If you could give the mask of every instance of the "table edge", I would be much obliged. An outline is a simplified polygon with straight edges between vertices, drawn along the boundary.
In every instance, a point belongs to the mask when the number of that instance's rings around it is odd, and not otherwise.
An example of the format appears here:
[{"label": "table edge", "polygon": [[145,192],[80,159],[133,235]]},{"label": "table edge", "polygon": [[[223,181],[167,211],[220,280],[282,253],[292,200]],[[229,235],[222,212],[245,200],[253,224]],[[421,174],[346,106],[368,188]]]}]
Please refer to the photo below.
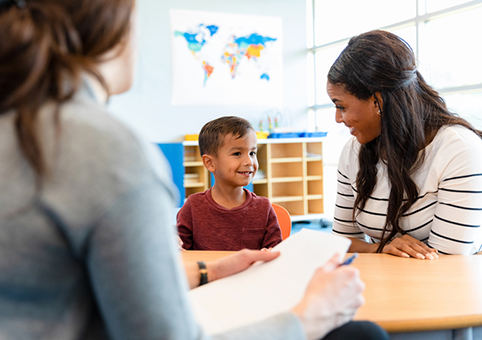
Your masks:
[{"label": "table edge", "polygon": [[[388,332],[395,333],[401,333],[423,331],[428,331],[450,329],[466,328],[482,326],[482,315],[478,314],[473,315],[466,315],[450,317],[436,318],[430,318],[419,320],[414,319],[410,320],[382,321],[376,321],[377,324]],[[356,316],[354,320],[357,320]]]},{"label": "table edge", "polygon": [[[374,322],[387,331],[391,333],[401,333],[438,330],[453,329],[475,327],[482,326],[482,314],[471,314],[469,315],[462,315],[446,317],[430,318],[425,318],[422,320],[414,319],[386,321],[367,320]],[[216,251],[215,259],[223,257],[236,252],[230,251]],[[186,255],[190,254],[202,255],[204,251],[200,251],[188,250]],[[354,320],[358,321],[362,320],[355,315]],[[183,256],[183,260],[185,261],[188,256]],[[382,254],[370,254],[373,255],[384,255]],[[211,253],[209,250],[205,252]],[[454,257],[458,255],[450,255]]]}]

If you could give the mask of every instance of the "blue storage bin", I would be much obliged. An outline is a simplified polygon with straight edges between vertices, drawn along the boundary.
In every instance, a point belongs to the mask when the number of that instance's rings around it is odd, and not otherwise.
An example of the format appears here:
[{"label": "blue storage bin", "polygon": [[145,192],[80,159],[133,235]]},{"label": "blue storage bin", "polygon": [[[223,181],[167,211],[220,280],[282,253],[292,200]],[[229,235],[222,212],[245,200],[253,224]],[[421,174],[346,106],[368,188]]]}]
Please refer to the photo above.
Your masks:
[{"label": "blue storage bin", "polygon": [[290,132],[288,133],[269,133],[271,134],[267,137],[270,138],[299,138],[300,134],[301,133],[294,132]]},{"label": "blue storage bin", "polygon": [[301,138],[320,137],[325,137],[327,134],[327,132],[289,132],[285,133],[272,133],[266,138]]},{"label": "blue storage bin", "polygon": [[325,137],[327,134],[327,132],[304,132],[300,134],[300,137],[312,137],[310,138],[319,137]]}]

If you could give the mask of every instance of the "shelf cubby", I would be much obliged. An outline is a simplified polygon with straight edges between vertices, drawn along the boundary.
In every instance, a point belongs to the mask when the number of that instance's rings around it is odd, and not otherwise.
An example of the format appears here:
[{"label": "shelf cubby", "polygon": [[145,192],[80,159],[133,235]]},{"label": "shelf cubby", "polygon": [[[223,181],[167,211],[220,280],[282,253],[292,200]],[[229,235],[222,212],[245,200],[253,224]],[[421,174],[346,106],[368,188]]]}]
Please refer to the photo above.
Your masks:
[{"label": "shelf cubby", "polygon": [[[257,156],[258,160],[258,168],[264,175],[252,181],[253,192],[260,196],[265,196],[272,202],[281,205],[287,209],[291,215],[300,219],[306,215],[323,213],[323,171],[322,138],[295,138],[291,139],[262,139],[258,140]],[[209,172],[204,168],[198,147],[196,142],[184,142],[184,162],[185,174],[189,177],[195,177],[191,174],[199,174],[199,181],[193,182],[192,178],[185,181],[184,186],[186,197],[193,193],[205,191],[209,188]]]}]

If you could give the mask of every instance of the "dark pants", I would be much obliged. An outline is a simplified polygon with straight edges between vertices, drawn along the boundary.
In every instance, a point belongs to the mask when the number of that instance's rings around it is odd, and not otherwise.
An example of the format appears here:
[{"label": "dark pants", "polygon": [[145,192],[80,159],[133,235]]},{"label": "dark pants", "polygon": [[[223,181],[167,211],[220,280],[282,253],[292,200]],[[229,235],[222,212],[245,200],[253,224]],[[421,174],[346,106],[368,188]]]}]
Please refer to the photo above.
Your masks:
[{"label": "dark pants", "polygon": [[388,333],[380,327],[372,322],[364,321],[352,321],[332,331],[323,338],[323,340],[390,340]]}]

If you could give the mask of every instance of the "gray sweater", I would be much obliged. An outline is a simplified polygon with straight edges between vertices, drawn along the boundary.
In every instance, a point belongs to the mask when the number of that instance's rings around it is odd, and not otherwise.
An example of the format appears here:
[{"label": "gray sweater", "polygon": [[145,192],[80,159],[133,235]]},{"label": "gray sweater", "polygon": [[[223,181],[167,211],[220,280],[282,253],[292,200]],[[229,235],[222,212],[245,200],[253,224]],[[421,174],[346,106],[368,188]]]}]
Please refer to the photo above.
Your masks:
[{"label": "gray sweater", "polygon": [[[181,263],[174,227],[173,212],[175,195],[167,163],[156,149],[106,112],[103,104],[97,99],[87,85],[71,101],[60,108],[60,129],[57,134],[54,122],[54,105],[46,104],[39,114],[40,138],[49,171],[48,175],[38,187],[33,172],[19,151],[14,130],[14,113],[0,115],[0,340],[7,339],[84,339],[208,339],[193,318],[187,295],[188,285]],[[218,336],[217,339],[303,339],[304,335],[297,317],[288,312],[260,323]]]}]

